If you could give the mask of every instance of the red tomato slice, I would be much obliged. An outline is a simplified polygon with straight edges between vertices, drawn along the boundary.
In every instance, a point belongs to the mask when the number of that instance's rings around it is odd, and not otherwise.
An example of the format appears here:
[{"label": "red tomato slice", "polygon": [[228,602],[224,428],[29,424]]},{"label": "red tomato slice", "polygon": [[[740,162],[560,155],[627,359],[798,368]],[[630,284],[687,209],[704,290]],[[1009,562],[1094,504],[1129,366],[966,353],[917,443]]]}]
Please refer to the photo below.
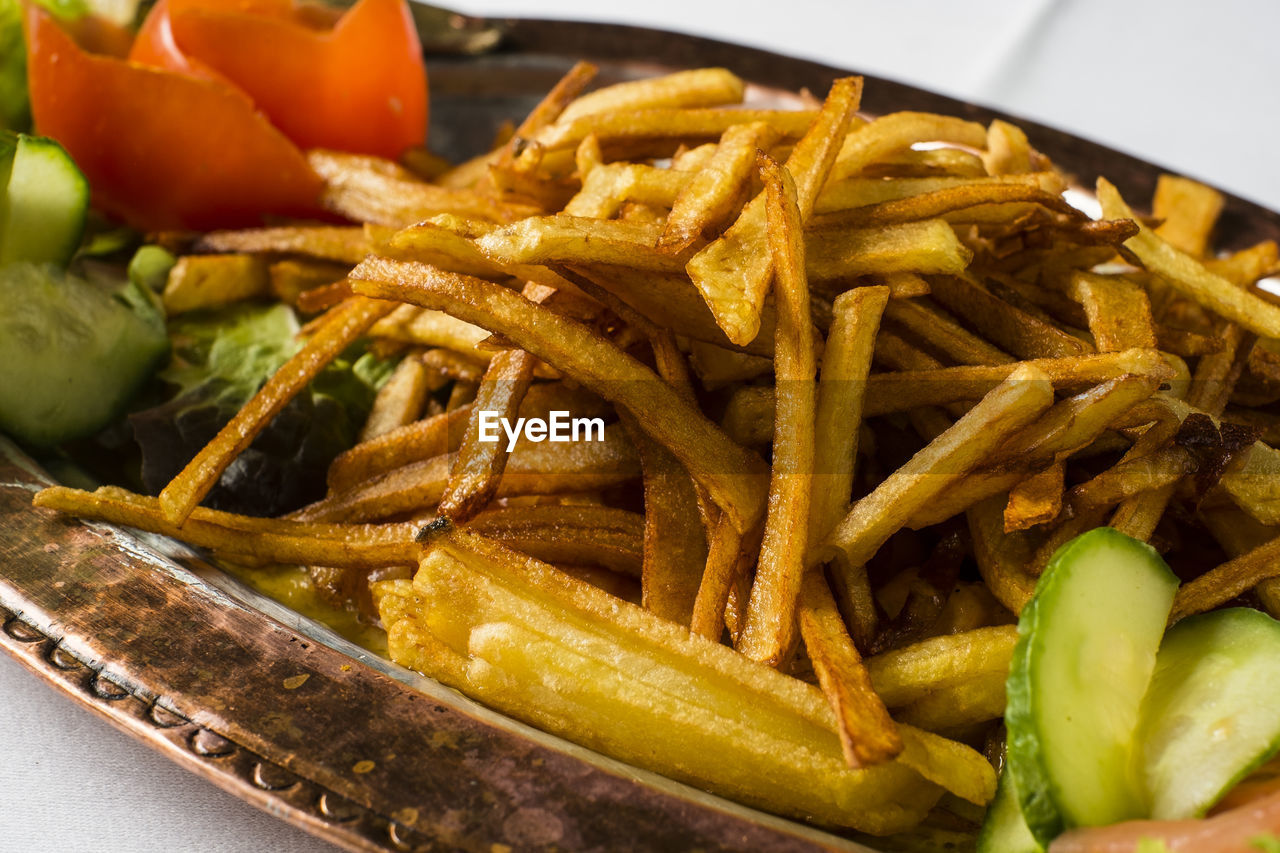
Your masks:
[{"label": "red tomato slice", "polygon": [[425,69],[414,23],[405,0],[360,0],[332,26],[326,26],[318,12],[307,6],[295,6],[287,0],[168,0],[152,10],[131,56],[176,71],[203,74],[209,69],[243,89],[278,128],[303,148],[319,147],[398,158],[406,148],[423,142],[427,123],[427,95]]},{"label": "red tomato slice", "polygon": [[177,44],[173,33],[168,0],[159,0],[145,18],[128,54],[129,61],[212,80],[216,80],[235,86],[231,82],[206,64],[184,54]]},{"label": "red tomato slice", "polygon": [[89,54],[80,49],[49,14],[30,3],[25,9],[30,97],[37,132],[59,140],[89,180],[96,205],[142,229],[204,229],[259,224],[264,213],[305,216],[317,214],[321,182],[308,165],[302,152],[256,110],[247,95],[225,84],[150,68],[112,57]]}]

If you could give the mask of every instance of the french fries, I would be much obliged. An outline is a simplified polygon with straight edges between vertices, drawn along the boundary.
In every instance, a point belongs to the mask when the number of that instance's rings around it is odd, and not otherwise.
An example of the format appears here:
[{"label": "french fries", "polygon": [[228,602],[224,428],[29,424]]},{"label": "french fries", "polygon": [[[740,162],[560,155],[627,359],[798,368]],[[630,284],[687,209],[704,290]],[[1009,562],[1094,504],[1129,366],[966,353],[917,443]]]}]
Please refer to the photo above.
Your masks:
[{"label": "french fries", "polygon": [[449,310],[509,338],[546,361],[570,373],[601,396],[629,409],[644,430],[666,446],[707,490],[740,531],[745,530],[763,515],[765,492],[762,486],[763,465],[756,456],[736,445],[647,368],[583,326],[544,310],[514,293],[485,281],[450,274],[418,264],[377,259],[364,261],[351,275],[358,292],[383,294]]},{"label": "french fries", "polygon": [[205,308],[214,308],[267,295],[270,288],[268,267],[264,259],[246,254],[230,255],[189,255],[181,257],[170,272],[162,297],[167,315],[172,315]]},{"label": "french fries", "polygon": [[[759,194],[745,208],[723,235],[689,260],[686,270],[703,295],[731,342],[744,346],[755,338],[760,329],[760,314],[771,271],[770,253],[765,252],[765,198]],[[797,183],[797,205],[802,223],[811,215],[820,188],[824,184],[845,132],[860,102],[862,78],[844,78],[834,84],[822,111],[792,152],[785,165]]]},{"label": "french fries", "polygon": [[858,501],[821,546],[822,556],[829,558],[840,557],[852,565],[863,565],[889,537],[906,522],[915,511],[977,466],[990,451],[1050,406],[1052,391],[1048,375],[1030,366],[1019,368],[952,427],[929,444],[867,496]]},{"label": "french fries", "polygon": [[806,564],[812,476],[814,471],[815,359],[799,208],[793,180],[778,164],[762,154],[759,163],[766,187],[766,208],[770,250],[775,279],[774,297],[780,311],[775,360],[775,376],[778,387],[773,442],[773,467],[760,558],[738,647],[745,656],[777,666],[789,653],[795,641],[795,609]]},{"label": "french fries", "polygon": [[[1056,548],[1104,523],[1155,545],[1183,579],[1172,620],[1244,599],[1280,613],[1280,302],[1256,283],[1280,268],[1272,241],[1217,257],[1212,235],[1225,200],[1213,189],[1169,175],[1159,181],[1150,220],[1138,216],[1104,178],[1097,187],[1103,218],[1092,220],[1067,202],[1069,184],[1016,125],[910,112],[860,118],[861,78],[837,79],[817,110],[757,109],[743,80],[724,69],[701,69],[584,91],[595,70],[582,62],[490,150],[452,169],[418,151],[416,172],[379,158],[311,151],[328,209],[354,225],[289,224],[199,235],[174,269],[164,299],[173,313],[271,294],[309,314],[301,349],[157,497],[48,488],[35,504],[181,538],[234,562],[301,562],[335,600],[382,620],[391,658],[516,717],[621,759],[778,813],[877,835],[906,831],[928,818],[955,821],[957,797],[983,807],[995,793],[993,766],[968,745],[998,738],[1018,615]],[[329,360],[359,341],[401,363],[379,393],[358,441],[328,467],[325,496],[281,519],[258,519],[197,506],[235,458]],[[489,442],[485,424],[551,420],[568,414],[599,423],[600,437],[559,442],[513,431]]]},{"label": "french fries", "polygon": [[534,357],[522,350],[508,350],[494,356],[480,383],[468,422],[467,429],[450,473],[449,482],[439,501],[437,513],[457,521],[465,521],[489,503],[499,488],[509,455],[506,444],[499,440],[483,441],[484,418],[495,413],[499,420],[515,419],[533,378]]},{"label": "french fries", "polygon": [[[529,718],[598,748],[604,746],[663,772],[755,801],[756,785],[767,775],[771,808],[785,787],[784,811],[814,813],[822,822],[884,834],[915,818],[897,802],[899,788],[920,786],[926,773],[963,796],[986,799],[994,787],[994,772],[982,768],[969,748],[905,728],[912,759],[853,770],[843,764],[832,714],[817,689],[754,663],[717,644],[699,638],[640,609],[627,606],[593,588],[463,530],[440,524],[432,529],[429,550],[413,586],[424,606],[417,609],[396,603],[389,610],[425,629],[462,661],[462,682],[510,713]],[[724,738],[731,755],[692,747],[710,737]],[[825,784],[798,787],[791,781],[817,771]],[[650,733],[643,740],[626,734],[632,728]],[[441,595],[454,606],[443,608]],[[584,728],[583,719],[599,722]]]}]

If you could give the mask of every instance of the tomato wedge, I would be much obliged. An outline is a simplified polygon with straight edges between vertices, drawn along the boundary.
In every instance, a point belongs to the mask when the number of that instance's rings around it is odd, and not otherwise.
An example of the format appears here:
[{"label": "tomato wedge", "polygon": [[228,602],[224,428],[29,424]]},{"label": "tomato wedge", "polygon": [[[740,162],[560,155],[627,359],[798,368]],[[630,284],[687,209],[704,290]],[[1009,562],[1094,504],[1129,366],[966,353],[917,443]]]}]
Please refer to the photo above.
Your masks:
[{"label": "tomato wedge", "polygon": [[423,142],[427,123],[426,78],[420,43],[405,0],[360,0],[335,22],[326,22],[320,9],[283,0],[163,0],[151,12],[130,55],[132,59],[175,71],[228,80],[245,92],[279,129],[302,148],[324,147],[397,159],[406,148]]},{"label": "tomato wedge", "polygon": [[88,178],[96,205],[141,229],[204,229],[261,223],[263,213],[304,216],[317,214],[321,184],[300,150],[266,120],[245,94],[224,83],[154,69],[81,50],[49,14],[30,3],[25,9],[30,97],[37,132],[58,139]]}]

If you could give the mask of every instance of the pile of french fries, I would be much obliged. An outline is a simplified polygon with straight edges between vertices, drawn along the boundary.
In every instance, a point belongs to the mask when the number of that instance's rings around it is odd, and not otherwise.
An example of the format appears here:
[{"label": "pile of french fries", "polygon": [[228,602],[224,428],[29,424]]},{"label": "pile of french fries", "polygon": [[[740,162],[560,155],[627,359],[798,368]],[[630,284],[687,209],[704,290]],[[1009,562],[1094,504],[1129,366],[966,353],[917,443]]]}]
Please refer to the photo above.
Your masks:
[{"label": "pile of french fries", "polygon": [[[1184,577],[1175,619],[1244,597],[1280,617],[1280,304],[1257,283],[1280,269],[1274,242],[1220,257],[1210,252],[1221,196],[1185,178],[1161,179],[1150,217],[1137,215],[1109,182],[1098,182],[1099,219],[1065,202],[1068,182],[1015,126],[918,113],[860,117],[861,78],[837,79],[824,101],[794,111],[743,107],[744,83],[724,69],[697,70],[586,91],[595,69],[580,63],[493,150],[455,167],[419,151],[402,163],[312,151],[330,209],[360,225],[279,227],[202,235],[174,270],[164,297],[172,313],[268,296],[313,315],[303,347],[158,497],[47,488],[36,504],[176,536],[237,562],[307,564],[321,590],[386,627],[391,657],[516,717],[633,763],[774,812],[881,836],[931,824],[972,830],[994,791],[1014,622],[1054,549],[1084,530],[1107,524],[1156,545]],[[198,506],[233,458],[328,361],[361,337],[398,362],[355,446],[332,463],[327,497],[283,519],[251,519]],[[481,440],[480,413],[543,419],[556,410],[608,420],[602,440],[562,444]]]}]

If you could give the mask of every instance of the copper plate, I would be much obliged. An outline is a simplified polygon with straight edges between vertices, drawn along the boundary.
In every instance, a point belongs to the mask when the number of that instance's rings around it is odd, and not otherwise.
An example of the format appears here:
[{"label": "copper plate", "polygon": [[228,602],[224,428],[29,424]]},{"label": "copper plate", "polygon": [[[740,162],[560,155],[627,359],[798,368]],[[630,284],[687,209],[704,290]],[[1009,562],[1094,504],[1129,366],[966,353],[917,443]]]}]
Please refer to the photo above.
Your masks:
[{"label": "copper plate", "polygon": [[[210,781],[280,817],[351,850],[490,850],[494,843],[529,849],[812,851],[822,849],[869,850],[845,839],[741,807],[600,756],[501,717],[420,676],[372,657],[316,624],[252,594],[178,543],[32,509],[29,498],[44,476],[16,448],[0,440],[0,647],[71,697]],[[842,70],[753,49],[648,29],[583,23],[513,20],[484,23],[447,15],[439,21],[458,38],[426,41],[486,51],[501,34],[496,51],[431,61],[433,146],[452,157],[466,156],[487,146],[499,121],[520,118],[573,62],[584,57],[600,64],[605,81],[706,64],[726,66],[761,87],[757,95],[807,88],[822,93]],[[1103,172],[1130,198],[1149,198],[1160,167],[1049,128],[1015,118],[1038,148],[1087,186]],[[868,78],[864,108],[872,113],[911,109],[957,114],[985,122],[1002,114],[890,81]],[[1224,249],[1280,237],[1280,215],[1229,195],[1219,230]]]}]

